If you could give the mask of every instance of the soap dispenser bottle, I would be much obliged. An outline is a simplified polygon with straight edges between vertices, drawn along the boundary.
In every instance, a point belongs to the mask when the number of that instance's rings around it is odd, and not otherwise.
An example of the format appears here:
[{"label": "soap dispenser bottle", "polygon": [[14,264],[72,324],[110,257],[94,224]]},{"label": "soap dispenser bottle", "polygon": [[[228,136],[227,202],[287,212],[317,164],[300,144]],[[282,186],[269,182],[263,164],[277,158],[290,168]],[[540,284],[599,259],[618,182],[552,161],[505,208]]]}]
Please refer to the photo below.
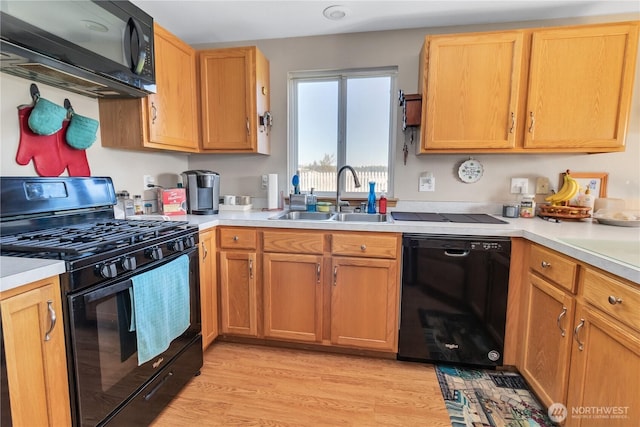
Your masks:
[{"label": "soap dispenser bottle", "polygon": [[376,205],[375,186],[375,182],[370,180],[369,185],[369,192],[367,206],[367,213],[371,214],[375,214],[376,212]]}]

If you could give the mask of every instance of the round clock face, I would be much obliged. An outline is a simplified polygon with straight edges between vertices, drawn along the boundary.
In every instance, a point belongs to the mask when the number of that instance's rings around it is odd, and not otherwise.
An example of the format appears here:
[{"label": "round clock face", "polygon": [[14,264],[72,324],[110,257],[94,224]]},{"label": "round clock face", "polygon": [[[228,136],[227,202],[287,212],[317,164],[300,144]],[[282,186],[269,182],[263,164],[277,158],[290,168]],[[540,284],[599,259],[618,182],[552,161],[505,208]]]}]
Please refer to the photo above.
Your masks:
[{"label": "round clock face", "polygon": [[483,167],[481,163],[476,160],[470,159],[461,164],[458,170],[458,175],[461,180],[466,183],[472,183],[478,181],[482,177],[483,171]]}]

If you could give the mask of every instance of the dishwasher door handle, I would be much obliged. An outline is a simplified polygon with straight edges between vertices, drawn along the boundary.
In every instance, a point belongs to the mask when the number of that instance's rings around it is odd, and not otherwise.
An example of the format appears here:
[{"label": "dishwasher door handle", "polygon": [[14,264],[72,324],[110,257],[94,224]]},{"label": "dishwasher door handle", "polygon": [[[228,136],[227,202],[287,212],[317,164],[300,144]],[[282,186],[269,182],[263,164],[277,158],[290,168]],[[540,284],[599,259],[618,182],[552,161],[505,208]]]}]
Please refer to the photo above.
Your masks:
[{"label": "dishwasher door handle", "polygon": [[469,255],[470,251],[471,250],[465,250],[457,252],[450,252],[450,250],[444,250],[444,254],[447,256],[452,257],[465,257]]}]

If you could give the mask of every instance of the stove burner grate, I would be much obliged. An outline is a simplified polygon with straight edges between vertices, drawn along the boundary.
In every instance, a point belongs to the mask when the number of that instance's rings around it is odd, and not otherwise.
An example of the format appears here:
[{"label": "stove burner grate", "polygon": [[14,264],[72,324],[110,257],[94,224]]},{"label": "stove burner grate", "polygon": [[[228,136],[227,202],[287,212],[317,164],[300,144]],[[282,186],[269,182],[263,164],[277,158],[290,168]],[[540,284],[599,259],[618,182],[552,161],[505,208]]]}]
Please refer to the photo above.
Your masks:
[{"label": "stove burner grate", "polygon": [[157,238],[168,232],[188,223],[184,221],[165,221],[109,220],[98,222],[88,223],[56,228],[19,233],[0,237],[0,246],[3,251],[38,253],[80,254],[89,252],[94,253],[101,253],[115,248],[124,247]]}]

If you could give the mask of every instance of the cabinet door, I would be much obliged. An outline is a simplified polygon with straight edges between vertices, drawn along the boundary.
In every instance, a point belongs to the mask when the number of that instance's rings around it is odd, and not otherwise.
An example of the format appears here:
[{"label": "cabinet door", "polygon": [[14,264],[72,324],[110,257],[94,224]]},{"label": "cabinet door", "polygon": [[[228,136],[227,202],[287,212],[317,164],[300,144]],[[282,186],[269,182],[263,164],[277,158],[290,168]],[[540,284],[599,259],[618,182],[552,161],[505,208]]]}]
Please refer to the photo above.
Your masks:
[{"label": "cabinet door", "polygon": [[396,260],[371,259],[344,257],[334,257],[332,264],[331,291],[331,343],[373,350],[397,351],[398,310],[398,269]]},{"label": "cabinet door", "polygon": [[99,100],[99,110],[101,141],[103,147],[149,151],[155,149],[177,151],[194,152],[198,150],[198,117],[196,79],[196,63],[195,50],[158,25],[154,24],[156,84],[156,92],[143,99],[111,99],[107,98]]},{"label": "cabinet door", "polygon": [[182,147],[194,151],[198,149],[198,114],[196,94],[196,54],[194,49],[156,24],[154,28],[155,34],[155,62],[157,93],[151,94],[146,98],[147,111],[147,119],[150,147],[157,143],[161,148],[165,145],[178,148]]},{"label": "cabinet door", "polygon": [[225,150],[252,151],[255,130],[252,126],[251,120],[253,116],[251,106],[255,104],[255,96],[252,89],[252,70],[254,66],[251,55],[251,51],[245,48],[232,48],[201,52],[200,59],[202,129],[202,147],[206,150]]},{"label": "cabinet door", "polygon": [[322,338],[322,310],[323,256],[265,253],[263,257],[264,321],[264,331],[265,337],[279,338],[300,341],[320,342]]},{"label": "cabinet door", "polygon": [[621,25],[593,26],[580,28],[541,30],[533,33],[530,65],[529,84],[526,115],[527,119],[524,140],[524,148],[612,148],[623,147],[628,123],[637,50],[638,26],[625,24]]},{"label": "cabinet door", "polygon": [[616,322],[592,308],[578,304],[576,313],[567,406],[568,414],[566,426],[603,427],[613,426],[620,427],[636,427],[640,418],[640,407],[638,398],[640,394],[640,337],[638,332],[621,326]]},{"label": "cabinet door", "polygon": [[[43,282],[41,287],[17,295],[4,300],[0,303],[7,365],[7,376],[10,393],[12,421],[14,425],[61,426],[71,425],[67,370],[60,291],[57,277]],[[54,316],[58,319],[51,323]]]},{"label": "cabinet door", "polygon": [[236,335],[257,336],[257,318],[256,273],[257,269],[256,260],[256,254],[252,252],[242,252],[220,251],[221,317],[221,332]]},{"label": "cabinet door", "polygon": [[215,231],[208,231],[200,234],[200,253],[200,274],[201,316],[203,343],[203,348],[206,349],[209,345],[218,335],[218,312],[217,289],[217,271],[215,239]]},{"label": "cabinet door", "polygon": [[571,335],[574,311],[574,300],[573,296],[555,287],[539,277],[528,273],[528,295],[526,311],[525,332],[523,347],[523,362],[521,368],[522,373],[541,399],[544,405],[548,406],[556,402],[565,404],[571,346]]},{"label": "cabinet door", "polygon": [[423,85],[423,109],[422,118],[423,128],[421,148],[423,152],[432,149],[468,149],[511,148],[515,146],[516,137],[518,100],[520,93],[520,79],[522,56],[523,33],[518,31],[495,33],[428,37],[424,59],[426,70]]}]

